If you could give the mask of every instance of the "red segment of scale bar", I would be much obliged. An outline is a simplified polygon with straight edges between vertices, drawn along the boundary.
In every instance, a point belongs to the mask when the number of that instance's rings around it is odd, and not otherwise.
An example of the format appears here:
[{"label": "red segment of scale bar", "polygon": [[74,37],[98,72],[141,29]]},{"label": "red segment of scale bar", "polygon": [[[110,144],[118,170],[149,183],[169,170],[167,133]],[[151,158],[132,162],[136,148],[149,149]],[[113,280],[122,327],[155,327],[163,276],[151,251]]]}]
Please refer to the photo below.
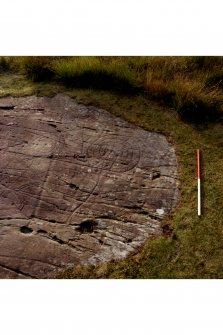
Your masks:
[{"label": "red segment of scale bar", "polygon": [[200,179],[200,151],[201,150],[197,149],[197,178]]}]

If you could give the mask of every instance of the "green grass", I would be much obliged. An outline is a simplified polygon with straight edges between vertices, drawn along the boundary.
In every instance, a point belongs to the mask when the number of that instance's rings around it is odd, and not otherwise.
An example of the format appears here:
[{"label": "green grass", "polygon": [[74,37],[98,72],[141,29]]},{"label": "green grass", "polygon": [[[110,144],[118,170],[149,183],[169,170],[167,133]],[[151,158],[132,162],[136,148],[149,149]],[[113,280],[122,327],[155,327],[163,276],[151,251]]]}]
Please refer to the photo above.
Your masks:
[{"label": "green grass", "polygon": [[[23,72],[16,73],[4,71],[0,77],[0,95],[25,95],[29,94],[46,95],[52,95],[59,92],[63,92],[77,99],[78,102],[103,108],[147,130],[161,132],[174,144],[179,164],[180,186],[181,198],[177,208],[164,224],[170,224],[174,230],[170,238],[160,237],[149,240],[139,253],[130,257],[124,261],[107,263],[99,266],[81,267],[70,269],[58,275],[58,278],[223,278],[223,268],[222,264],[223,250],[223,204],[222,200],[223,184],[223,125],[222,121],[207,123],[195,124],[182,121],[177,109],[170,104],[165,105],[165,100],[162,106],[150,100],[150,95],[144,92],[132,95],[120,94],[108,90],[81,89],[63,85],[55,81],[47,81],[35,82],[28,80]],[[217,71],[221,60],[211,60],[212,68],[205,57],[201,62],[200,57],[198,60],[188,59],[189,67],[187,65],[188,81],[196,80],[199,87],[205,82],[204,78],[210,78],[209,74]],[[196,148],[201,148],[202,158],[202,198],[203,202],[202,217],[198,219],[197,212]],[[127,62],[129,68],[138,68],[134,76],[144,73],[148,59],[144,57],[140,58],[129,57],[125,60],[116,57],[113,61]],[[163,75],[163,82],[172,81],[176,78],[177,71],[167,70]],[[182,70],[179,69],[178,75],[185,71],[186,57],[176,60],[177,64],[182,63]],[[170,58],[171,65],[174,58]],[[202,84],[198,82],[200,77]],[[141,84],[137,80],[137,86]],[[159,61],[154,58],[153,62]],[[219,92],[219,97],[223,94]]]},{"label": "green grass", "polygon": [[117,61],[107,62],[102,59],[98,57],[77,57],[66,60],[68,59],[61,59],[55,62],[53,66],[55,73],[56,79],[64,84],[69,87],[89,88],[94,89],[112,90],[127,93],[136,90],[137,82],[135,72],[130,69],[126,64],[122,64]]},{"label": "green grass", "polygon": [[40,82],[34,83],[26,78],[23,74],[19,73],[15,73],[7,72],[3,74],[0,74],[0,97],[7,96],[17,96],[40,95],[47,95],[51,96],[56,94],[56,93],[61,91],[63,88],[61,85],[55,82],[50,82],[48,83],[44,82]]}]

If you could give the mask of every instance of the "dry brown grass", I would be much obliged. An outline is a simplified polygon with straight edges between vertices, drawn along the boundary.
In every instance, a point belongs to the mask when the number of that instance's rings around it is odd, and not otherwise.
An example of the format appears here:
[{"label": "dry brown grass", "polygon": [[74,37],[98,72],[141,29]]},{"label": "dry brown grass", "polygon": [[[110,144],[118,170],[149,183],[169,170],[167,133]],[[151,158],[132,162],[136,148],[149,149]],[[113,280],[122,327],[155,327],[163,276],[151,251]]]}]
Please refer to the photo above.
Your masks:
[{"label": "dry brown grass", "polygon": [[[145,89],[149,96],[157,100],[162,103],[166,104],[175,108],[184,120],[194,122],[212,121],[220,116],[222,112],[223,92],[221,86],[221,77],[220,75],[223,64],[222,59],[209,57],[195,59],[188,57],[154,57],[148,65],[146,72]],[[212,86],[208,84],[210,82],[210,78],[212,78],[212,82],[216,82]],[[201,65],[201,59],[204,61]],[[216,76],[214,81],[214,72]],[[208,63],[208,59],[212,65]]]}]

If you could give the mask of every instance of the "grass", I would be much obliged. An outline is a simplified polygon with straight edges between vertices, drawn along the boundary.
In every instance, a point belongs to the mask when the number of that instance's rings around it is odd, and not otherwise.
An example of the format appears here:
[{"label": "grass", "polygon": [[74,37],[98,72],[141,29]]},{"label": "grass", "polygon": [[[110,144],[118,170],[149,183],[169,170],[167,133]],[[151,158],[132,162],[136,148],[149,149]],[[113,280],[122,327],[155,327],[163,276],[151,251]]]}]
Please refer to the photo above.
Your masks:
[{"label": "grass", "polygon": [[163,103],[173,107],[177,110],[182,119],[189,122],[198,123],[206,121],[216,120],[222,113],[223,94],[221,85],[223,64],[223,57],[153,57],[148,65],[146,76],[146,88],[149,94],[155,99],[163,100]]},{"label": "grass", "polygon": [[[77,99],[78,102],[103,108],[147,130],[161,132],[174,144],[179,164],[179,172],[181,184],[181,197],[178,207],[165,223],[172,226],[173,232],[170,237],[160,237],[149,240],[140,252],[120,262],[112,262],[98,266],[80,267],[68,270],[58,275],[58,278],[223,278],[223,268],[222,264],[223,250],[223,206],[222,201],[223,179],[223,124],[221,120],[208,123],[195,124],[190,122],[184,122],[176,107],[164,99],[160,103],[153,102],[145,88],[137,94],[121,94],[114,91],[89,88],[76,88],[59,83],[55,80],[36,82],[27,79],[24,72],[20,70],[16,73],[11,70],[2,72],[0,79],[0,95],[25,95],[29,94],[46,95],[52,95],[59,92],[63,92]],[[167,64],[168,57],[165,59],[162,72],[159,66],[156,71],[155,62],[159,63],[161,59],[151,58],[154,63],[152,75],[154,79],[173,84],[177,77],[182,78],[183,73],[188,86],[183,86],[185,91],[192,95],[196,93],[199,97],[213,94],[220,104],[221,90],[221,82],[220,81],[216,92],[216,83],[212,90],[206,91],[206,86],[210,85],[210,76],[220,68],[221,59],[210,60],[211,65],[207,62],[207,58],[197,59],[184,57],[170,58],[169,70]],[[148,65],[148,58],[144,57],[140,58],[130,57],[125,60],[115,57],[112,62],[126,62],[135,74],[137,84],[140,88],[144,80],[139,80],[138,75],[152,71]],[[202,218],[197,217],[196,149],[201,148],[202,158]],[[65,59],[53,59],[54,64]],[[177,63],[173,71],[173,61]],[[175,84],[179,92],[179,82]],[[109,63],[110,59],[104,60]],[[163,74],[163,79],[159,76]],[[105,58],[101,57],[101,61]]]},{"label": "grass", "polygon": [[[196,124],[206,122],[214,121],[222,117],[223,113],[223,57],[129,57],[95,57],[14,57],[12,60],[13,67],[24,74],[33,82],[58,82],[64,85],[68,88],[85,88],[111,91],[123,94],[135,95],[141,93],[165,106],[173,107],[178,113],[182,120],[188,122]],[[2,57],[0,61],[0,72],[2,67],[5,72],[9,67],[9,58]]]},{"label": "grass", "polygon": [[76,57],[68,60],[61,59],[57,61],[53,65],[57,80],[69,87],[78,87],[82,88],[84,87],[94,89],[114,90],[126,93],[136,90],[137,83],[136,79],[135,74],[126,64],[122,64],[119,62],[114,61],[110,62],[107,62],[102,59],[98,57]]}]

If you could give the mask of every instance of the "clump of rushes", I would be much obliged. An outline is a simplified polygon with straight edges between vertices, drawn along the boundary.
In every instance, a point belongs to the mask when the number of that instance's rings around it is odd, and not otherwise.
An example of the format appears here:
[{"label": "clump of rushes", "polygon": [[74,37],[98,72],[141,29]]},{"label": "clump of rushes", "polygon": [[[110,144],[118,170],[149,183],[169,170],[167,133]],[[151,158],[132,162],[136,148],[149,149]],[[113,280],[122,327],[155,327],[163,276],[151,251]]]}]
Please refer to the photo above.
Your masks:
[{"label": "clump of rushes", "polygon": [[106,61],[105,57],[74,57],[68,60],[60,59],[54,63],[54,71],[57,79],[67,86],[80,88],[87,88],[119,91],[127,93],[128,92],[133,92],[137,90],[137,83],[134,70],[131,69],[126,62],[121,62],[114,57],[110,57],[110,61]]},{"label": "clump of rushes", "polygon": [[29,56],[25,57],[20,57],[19,61],[22,69],[27,77],[28,78],[35,82],[51,80],[54,74],[52,67],[52,63],[53,59],[52,57],[38,56]]}]

